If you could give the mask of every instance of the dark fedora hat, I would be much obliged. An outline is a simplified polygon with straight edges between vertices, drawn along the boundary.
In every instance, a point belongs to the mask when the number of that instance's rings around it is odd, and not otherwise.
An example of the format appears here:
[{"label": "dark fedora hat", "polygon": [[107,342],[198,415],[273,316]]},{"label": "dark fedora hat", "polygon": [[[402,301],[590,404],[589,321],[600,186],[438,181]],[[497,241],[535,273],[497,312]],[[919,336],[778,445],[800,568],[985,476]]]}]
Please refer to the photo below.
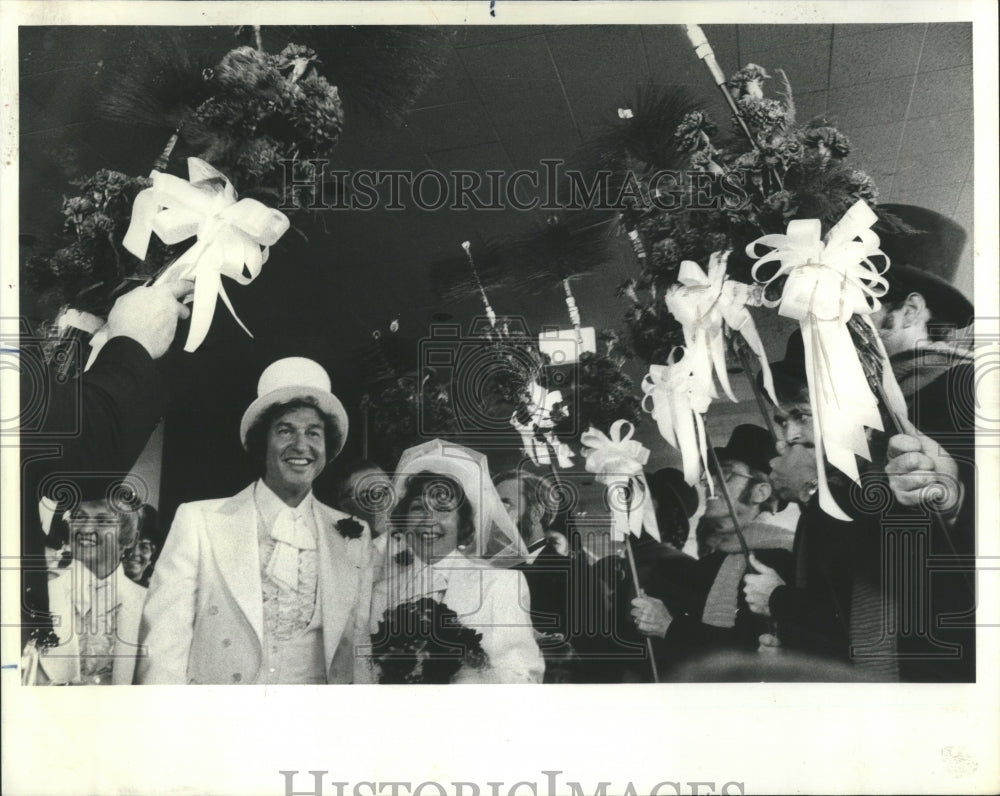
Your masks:
[{"label": "dark fedora hat", "polygon": [[[804,345],[801,329],[795,328],[787,340],[784,359],[769,363],[777,396],[782,401],[795,401],[807,390],[808,382],[805,359]],[[760,390],[764,395],[763,371],[759,371],[756,378]]]},{"label": "dark fedora hat", "polygon": [[777,454],[774,441],[770,433],[765,428],[751,424],[741,424],[734,429],[725,447],[714,449],[719,462],[732,461],[743,462],[752,469],[770,473],[770,462]]},{"label": "dark fedora hat", "polygon": [[935,320],[964,328],[972,322],[974,314],[973,304],[951,284],[967,239],[967,233],[957,222],[929,209],[912,205],[886,204],[879,209],[894,215],[916,231],[911,233],[893,232],[880,234],[880,248],[890,260],[890,268],[885,275],[889,283],[889,289],[884,300],[893,303],[903,300],[911,293],[918,293],[922,295]]},{"label": "dark fedora hat", "polygon": [[680,509],[689,518],[695,514],[699,505],[699,498],[697,490],[692,486],[687,484],[681,471],[670,467],[666,467],[646,475],[646,479],[652,494],[660,503],[668,502]]}]

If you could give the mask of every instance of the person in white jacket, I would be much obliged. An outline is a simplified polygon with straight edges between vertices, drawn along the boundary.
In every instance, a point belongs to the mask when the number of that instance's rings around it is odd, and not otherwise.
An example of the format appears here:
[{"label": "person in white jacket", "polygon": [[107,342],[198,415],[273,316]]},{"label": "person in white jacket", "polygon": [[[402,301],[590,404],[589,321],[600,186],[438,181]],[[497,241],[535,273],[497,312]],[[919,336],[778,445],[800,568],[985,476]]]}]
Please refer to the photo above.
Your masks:
[{"label": "person in white jacket", "polygon": [[372,633],[376,631],[387,610],[404,602],[430,596],[456,613],[461,624],[481,634],[481,647],[487,658],[487,665],[474,669],[463,667],[451,681],[458,683],[541,683],[545,668],[532,625],[528,587],[521,571],[509,568],[525,560],[525,546],[493,486],[485,456],[460,445],[434,440],[404,451],[395,474],[395,491],[400,497],[392,517],[384,577],[375,587],[372,612]]}]

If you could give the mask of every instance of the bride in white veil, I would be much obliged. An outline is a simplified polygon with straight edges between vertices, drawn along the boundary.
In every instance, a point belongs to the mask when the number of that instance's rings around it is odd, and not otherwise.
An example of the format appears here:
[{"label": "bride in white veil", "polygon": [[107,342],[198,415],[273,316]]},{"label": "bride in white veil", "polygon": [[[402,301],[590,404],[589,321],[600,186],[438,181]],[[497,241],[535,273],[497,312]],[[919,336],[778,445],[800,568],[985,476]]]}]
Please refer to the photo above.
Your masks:
[{"label": "bride in white veil", "polygon": [[382,573],[373,593],[372,630],[374,634],[387,609],[428,596],[454,611],[462,625],[482,634],[481,647],[487,658],[486,666],[461,669],[451,682],[506,683],[541,682],[545,665],[534,638],[528,589],[522,573],[508,568],[525,560],[525,546],[493,486],[485,455],[465,447],[437,439],[405,450],[395,473],[394,485],[397,502],[390,524],[391,536]]}]

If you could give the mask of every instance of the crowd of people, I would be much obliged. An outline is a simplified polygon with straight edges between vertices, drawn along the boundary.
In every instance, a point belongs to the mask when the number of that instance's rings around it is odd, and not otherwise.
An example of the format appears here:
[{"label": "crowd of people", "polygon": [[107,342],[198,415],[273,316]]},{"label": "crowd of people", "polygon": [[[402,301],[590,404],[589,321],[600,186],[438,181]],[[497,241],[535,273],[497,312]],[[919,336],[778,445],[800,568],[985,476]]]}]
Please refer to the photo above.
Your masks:
[{"label": "crowd of people", "polygon": [[[411,447],[388,470],[370,461],[341,462],[335,508],[313,495],[315,478],[340,454],[349,436],[348,416],[321,365],[301,357],[282,358],[265,369],[239,427],[240,439],[259,477],[236,495],[180,505],[168,530],[158,527],[156,510],[82,477],[69,498],[53,485],[52,473],[128,471],[163,410],[156,360],[170,347],[190,283],[139,288],[119,299],[108,319],[109,339],[79,386],[80,434],[65,442],[59,460],[27,455],[24,473],[24,513],[24,623],[27,646],[38,651],[37,684],[195,683],[222,684],[366,683],[384,681],[382,666],[394,653],[414,659],[406,682],[416,682],[454,626],[399,627],[397,607],[428,599],[450,609],[454,622],[474,632],[476,655],[459,649],[449,682],[499,683],[730,680],[830,680],[966,682],[975,681],[975,474],[973,418],[960,409],[972,382],[972,357],[949,344],[944,333],[970,324],[973,306],[951,285],[915,267],[890,270],[891,291],[874,319],[907,402],[908,418],[869,434],[873,456],[856,483],[829,466],[826,481],[848,520],[832,517],[819,506],[815,431],[801,333],[791,334],[783,361],[772,363],[778,405],[772,406],[777,439],[763,426],[741,424],[715,455],[701,491],[670,468],[650,473],[631,499],[653,501],[659,533],[619,539],[611,555],[593,558],[578,524],[552,500],[557,474],[529,466],[493,474],[485,454],[436,438]],[[800,508],[795,530],[773,520],[790,503]]]}]

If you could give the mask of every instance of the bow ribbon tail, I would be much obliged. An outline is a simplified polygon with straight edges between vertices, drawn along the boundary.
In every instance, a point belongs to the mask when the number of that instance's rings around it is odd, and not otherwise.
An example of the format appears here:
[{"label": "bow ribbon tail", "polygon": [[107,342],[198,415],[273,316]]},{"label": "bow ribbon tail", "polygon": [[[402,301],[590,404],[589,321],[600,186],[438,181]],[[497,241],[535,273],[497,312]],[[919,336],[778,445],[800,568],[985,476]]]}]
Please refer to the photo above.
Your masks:
[{"label": "bow ribbon tail", "polygon": [[869,314],[860,316],[871,332],[871,336],[874,341],[880,354],[882,383],[883,392],[887,407],[900,427],[899,420],[908,417],[908,412],[904,395],[896,378],[883,342]]},{"label": "bow ribbon tail", "polygon": [[724,336],[720,328],[712,333],[710,339],[706,339],[706,346],[708,347],[715,372],[726,396],[734,403],[739,403],[732,390],[728,377],[725,355]]},{"label": "bow ribbon tail", "polygon": [[155,189],[151,187],[145,189],[138,194],[134,200],[130,224],[122,241],[121,246],[141,260],[145,260],[153,227],[153,220],[159,210],[159,203]]},{"label": "bow ribbon tail", "polygon": [[801,324],[806,364],[806,373],[809,390],[814,402],[814,409],[812,418],[817,469],[817,482],[820,507],[830,516],[845,521],[851,521],[850,517],[840,509],[830,493],[825,468],[824,443],[822,434],[821,403],[818,399],[820,386],[815,371],[814,330],[813,321]]},{"label": "bow ribbon tail", "polygon": [[773,376],[769,364],[765,348],[754,321],[744,301],[742,306],[724,314],[726,322],[730,329],[740,334],[750,349],[759,360],[765,391],[776,407],[779,403],[775,395]]},{"label": "bow ribbon tail", "polygon": [[[691,412],[694,416],[696,430],[698,437],[698,451],[700,458],[700,465],[704,468],[703,472],[708,472],[707,436],[702,415],[697,412]],[[710,496],[714,497],[714,490],[711,479],[708,479],[708,491]],[[700,478],[700,472],[696,477]],[[693,487],[694,484],[689,482]]]},{"label": "bow ribbon tail", "polygon": [[629,534],[633,534],[637,536],[641,534],[641,515],[631,511],[632,496],[622,498],[631,491],[631,477],[616,474],[602,476],[601,480],[605,483],[608,502],[611,513],[611,535],[613,540],[617,542],[624,542]]},{"label": "bow ribbon tail", "polygon": [[701,474],[699,458],[699,452],[701,448],[698,437],[699,433],[700,417],[697,413],[693,411],[688,403],[684,401],[684,406],[675,407],[674,427],[676,432],[677,444],[682,456],[682,465],[685,481],[692,486],[698,483]]},{"label": "bow ribbon tail", "polygon": [[644,475],[640,473],[635,479],[642,490],[642,503],[640,519],[640,532],[636,536],[641,535],[641,529],[645,528],[646,532],[653,536],[657,541],[661,541],[661,536],[659,530],[652,498],[649,488]]},{"label": "bow ribbon tail", "polygon": [[219,297],[225,306],[229,311],[233,318],[236,322],[251,339],[255,336],[252,333],[241,320],[238,316],[233,307],[223,284],[220,278],[218,287]]},{"label": "bow ribbon tail", "polygon": [[208,333],[214,314],[215,305],[221,289],[221,278],[218,270],[206,261],[212,253],[206,252],[202,257],[196,270],[196,275],[189,333],[184,348],[185,352],[193,352],[201,345]]}]

